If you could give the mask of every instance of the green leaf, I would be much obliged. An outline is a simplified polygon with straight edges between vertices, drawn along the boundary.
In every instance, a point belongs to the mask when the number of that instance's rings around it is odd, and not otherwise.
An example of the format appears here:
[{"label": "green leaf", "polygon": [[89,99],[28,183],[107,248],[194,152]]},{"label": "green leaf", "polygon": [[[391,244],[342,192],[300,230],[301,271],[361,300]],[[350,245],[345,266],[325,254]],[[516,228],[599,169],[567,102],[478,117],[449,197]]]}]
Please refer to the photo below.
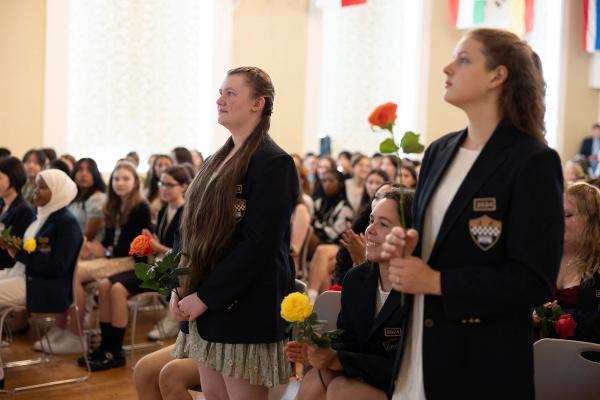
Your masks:
[{"label": "green leaf", "polygon": [[136,277],[141,280],[144,281],[147,277],[146,273],[150,266],[148,264],[144,263],[136,263],[134,267]]},{"label": "green leaf", "polygon": [[386,139],[380,143],[379,149],[381,153],[396,153],[399,148],[396,144],[392,138],[388,138]]},{"label": "green leaf", "polygon": [[407,131],[404,135],[401,140],[400,146],[401,146],[403,152],[407,154],[414,153],[423,153],[424,147],[420,142],[419,144],[419,139],[420,135],[415,133],[411,131]]}]

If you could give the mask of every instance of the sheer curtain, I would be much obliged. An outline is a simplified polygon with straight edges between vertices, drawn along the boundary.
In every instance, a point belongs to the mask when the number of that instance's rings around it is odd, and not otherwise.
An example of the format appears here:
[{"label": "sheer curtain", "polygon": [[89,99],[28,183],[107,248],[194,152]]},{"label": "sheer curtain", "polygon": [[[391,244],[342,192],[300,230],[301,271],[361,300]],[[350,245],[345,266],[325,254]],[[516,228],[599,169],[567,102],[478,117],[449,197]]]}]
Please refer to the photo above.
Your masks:
[{"label": "sheer curtain", "polygon": [[185,146],[206,152],[211,149],[215,115],[214,101],[216,97],[214,78],[215,31],[219,24],[231,11],[217,5],[217,0],[188,0],[166,1],[160,0],[126,1],[85,0],[71,3],[69,11],[69,58],[68,62],[67,149],[78,156],[94,156],[103,170],[110,170],[117,159],[124,157],[127,152],[135,150],[141,154],[140,168],[144,168],[147,157],[153,153],[169,153],[175,146]]},{"label": "sheer curtain", "polygon": [[[372,132],[367,120],[369,113],[379,104],[389,101],[398,102],[398,116],[395,132],[400,133],[406,130],[419,130],[422,112],[420,105],[423,96],[422,83],[424,72],[422,67],[423,13],[424,2],[416,1],[381,0],[368,2],[364,5],[351,7],[340,7],[339,1],[316,0],[310,5],[313,21],[312,53],[309,62],[309,76],[312,63],[312,79],[318,79],[319,85],[308,86],[308,103],[319,103],[306,105],[310,115],[307,119],[307,137],[316,143],[316,137],[331,136],[333,154],[341,150],[360,151],[370,154],[378,150],[378,146],[386,134]],[[316,122],[310,123],[312,117]]]}]

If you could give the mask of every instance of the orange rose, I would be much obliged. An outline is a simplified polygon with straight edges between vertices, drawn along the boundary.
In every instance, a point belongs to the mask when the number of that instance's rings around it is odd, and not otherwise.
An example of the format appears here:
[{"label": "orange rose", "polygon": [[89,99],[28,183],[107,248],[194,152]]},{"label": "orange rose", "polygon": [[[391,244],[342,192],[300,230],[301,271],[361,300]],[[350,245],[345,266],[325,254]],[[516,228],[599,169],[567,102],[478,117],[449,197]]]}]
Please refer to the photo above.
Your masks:
[{"label": "orange rose", "polygon": [[377,126],[382,129],[387,129],[391,131],[393,125],[397,117],[396,110],[397,112],[397,104],[392,102],[388,102],[379,106],[373,111],[369,117],[369,123],[373,126]]},{"label": "orange rose", "polygon": [[151,237],[147,235],[139,235],[131,242],[130,247],[129,255],[134,255],[138,256],[143,257],[147,256],[151,254],[155,251],[151,245]]}]

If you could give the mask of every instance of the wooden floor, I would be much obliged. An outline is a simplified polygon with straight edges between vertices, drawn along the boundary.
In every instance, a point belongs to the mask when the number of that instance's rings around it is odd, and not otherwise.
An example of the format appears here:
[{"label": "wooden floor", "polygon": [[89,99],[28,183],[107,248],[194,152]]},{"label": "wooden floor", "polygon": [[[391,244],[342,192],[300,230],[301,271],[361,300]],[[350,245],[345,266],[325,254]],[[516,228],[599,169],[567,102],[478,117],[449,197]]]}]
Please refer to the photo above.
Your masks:
[{"label": "wooden floor", "polygon": [[[7,394],[0,394],[0,398],[53,400],[64,399],[98,400],[119,399],[137,399],[136,393],[132,378],[132,369],[135,364],[142,356],[160,348],[157,346],[137,351],[127,354],[127,365],[123,368],[118,368],[106,371],[92,373],[90,379],[83,383],[66,384],[43,389],[36,389],[18,393],[13,395]],[[50,380],[63,379],[84,375],[86,371],[76,365],[77,354],[66,356],[54,356],[49,362],[32,366],[10,368],[5,370],[5,388],[35,384]],[[0,354],[4,363],[17,360],[37,357],[41,354],[30,349],[34,340],[34,329],[30,329],[29,334],[14,336],[12,343],[7,347],[0,348]],[[146,342],[146,333],[151,330],[156,320],[155,314],[146,312],[139,315],[136,333],[136,342]],[[129,327],[125,339],[125,344],[131,343]],[[174,340],[170,339],[165,345],[172,344]]]}]

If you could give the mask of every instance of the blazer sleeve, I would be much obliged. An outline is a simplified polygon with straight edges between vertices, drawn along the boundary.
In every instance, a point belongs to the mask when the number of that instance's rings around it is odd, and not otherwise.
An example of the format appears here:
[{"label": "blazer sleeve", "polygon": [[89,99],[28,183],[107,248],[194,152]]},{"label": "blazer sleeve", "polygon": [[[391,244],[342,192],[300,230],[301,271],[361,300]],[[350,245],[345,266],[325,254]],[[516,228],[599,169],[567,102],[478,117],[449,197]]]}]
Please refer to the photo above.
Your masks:
[{"label": "blazer sleeve", "polygon": [[262,275],[267,264],[272,264],[284,241],[285,233],[289,227],[292,208],[298,193],[298,182],[293,161],[286,153],[274,157],[266,162],[260,171],[253,171],[248,184],[252,186],[247,198],[246,210],[238,232],[229,250],[216,265],[197,291],[197,295],[211,310],[224,310],[252,286],[256,283],[256,278]]},{"label": "blazer sleeve", "polygon": [[33,210],[29,207],[23,204],[15,214],[14,221],[12,225],[11,234],[18,237],[22,238],[26,230],[29,226],[35,219],[35,214]]},{"label": "blazer sleeve", "polygon": [[42,252],[38,249],[30,254],[22,250],[17,253],[16,259],[26,265],[27,273],[52,278],[63,276],[68,273],[72,266],[71,262],[77,257],[82,243],[82,233],[77,221],[73,218],[66,218],[56,221],[48,235],[51,248],[49,252]]},{"label": "blazer sleeve", "polygon": [[517,172],[514,181],[508,213],[504,222],[506,229],[505,235],[506,245],[505,256],[500,265],[485,265],[452,269],[441,271],[442,300],[445,312],[449,318],[459,319],[475,315],[493,315],[506,314],[506,310],[514,306],[525,306],[532,307],[543,303],[550,298],[556,279],[562,254],[564,226],[562,169],[557,152],[546,148],[530,157]]}]

